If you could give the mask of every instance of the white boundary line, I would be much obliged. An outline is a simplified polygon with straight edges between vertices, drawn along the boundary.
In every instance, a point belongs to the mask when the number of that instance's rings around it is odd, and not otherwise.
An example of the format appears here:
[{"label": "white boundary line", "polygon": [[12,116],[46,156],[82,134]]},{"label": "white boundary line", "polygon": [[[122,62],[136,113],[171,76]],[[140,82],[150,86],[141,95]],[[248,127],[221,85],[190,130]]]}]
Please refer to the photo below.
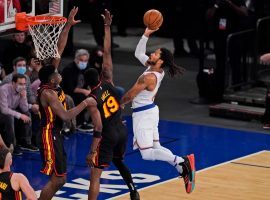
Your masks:
[{"label": "white boundary line", "polygon": [[[267,150],[264,150],[254,153],[244,156],[228,161],[215,165],[202,169],[198,171],[195,172],[198,173],[206,171],[211,169],[214,168],[227,164],[231,162],[232,162],[242,159],[256,155],[266,152],[270,152],[270,151]],[[139,191],[140,191],[153,187],[169,182],[175,180],[179,178],[177,177],[175,178],[174,178],[161,182],[145,187],[138,190]],[[123,194],[122,194],[118,196],[117,196],[109,199],[115,199],[123,196],[128,194],[130,193],[125,193]]]}]

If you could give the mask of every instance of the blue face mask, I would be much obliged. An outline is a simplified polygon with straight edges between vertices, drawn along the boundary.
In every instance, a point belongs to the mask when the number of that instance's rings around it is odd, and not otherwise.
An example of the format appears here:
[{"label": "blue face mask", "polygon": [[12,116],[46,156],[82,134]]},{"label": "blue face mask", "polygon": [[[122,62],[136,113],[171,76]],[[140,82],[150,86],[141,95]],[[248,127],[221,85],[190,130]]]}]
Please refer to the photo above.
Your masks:
[{"label": "blue face mask", "polygon": [[79,61],[78,66],[79,69],[82,70],[86,69],[87,65],[87,62],[85,62]]},{"label": "blue face mask", "polygon": [[17,67],[17,73],[19,74],[23,74],[21,75],[25,74],[26,70],[26,67]]}]

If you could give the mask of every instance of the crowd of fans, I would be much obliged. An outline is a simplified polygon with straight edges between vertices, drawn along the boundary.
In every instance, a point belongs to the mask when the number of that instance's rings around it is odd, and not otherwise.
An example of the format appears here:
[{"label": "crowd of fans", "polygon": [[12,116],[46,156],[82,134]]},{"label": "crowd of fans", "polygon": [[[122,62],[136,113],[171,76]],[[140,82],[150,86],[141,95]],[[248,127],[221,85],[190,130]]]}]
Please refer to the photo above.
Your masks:
[{"label": "crowd of fans", "polygon": [[[35,50],[27,38],[29,37],[26,32],[18,32],[14,34],[12,39],[5,50],[5,55],[1,61],[0,75],[0,96],[1,100],[0,105],[0,121],[1,135],[6,146],[16,155],[21,155],[23,150],[34,151],[38,151],[36,140],[36,137],[39,132],[39,108],[37,100],[37,90],[40,84],[38,73],[43,64],[35,55]],[[78,49],[75,53],[73,62],[69,63],[67,66],[63,66],[63,71],[61,72],[63,79],[61,85],[65,92],[67,97],[67,102],[68,108],[74,107],[78,104],[90,94],[90,89],[85,86],[83,72],[91,67],[98,69],[102,67],[102,60],[103,52],[102,48],[98,48],[92,51],[93,56],[85,49]],[[65,123],[63,130],[67,133],[74,132],[76,128],[82,131],[91,131],[92,126],[86,111],[70,122]]]}]

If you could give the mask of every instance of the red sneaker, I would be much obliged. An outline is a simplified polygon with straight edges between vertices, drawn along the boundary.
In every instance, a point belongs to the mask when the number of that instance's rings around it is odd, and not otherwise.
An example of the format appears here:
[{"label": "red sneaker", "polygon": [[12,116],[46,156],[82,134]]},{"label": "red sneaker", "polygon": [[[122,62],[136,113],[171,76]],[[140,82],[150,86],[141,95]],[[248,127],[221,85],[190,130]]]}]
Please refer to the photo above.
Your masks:
[{"label": "red sneaker", "polygon": [[191,154],[183,158],[184,160],[184,162],[179,164],[183,167],[183,173],[180,175],[183,177],[185,185],[185,188],[187,193],[191,193],[194,189],[195,185],[195,159],[194,154]]}]

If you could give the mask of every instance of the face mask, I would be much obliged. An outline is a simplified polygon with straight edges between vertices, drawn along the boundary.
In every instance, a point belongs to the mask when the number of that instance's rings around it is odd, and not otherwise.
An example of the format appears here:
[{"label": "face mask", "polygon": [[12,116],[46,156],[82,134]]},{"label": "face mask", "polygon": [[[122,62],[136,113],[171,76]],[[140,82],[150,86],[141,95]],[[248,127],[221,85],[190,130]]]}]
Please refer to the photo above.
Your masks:
[{"label": "face mask", "polygon": [[78,67],[80,70],[84,70],[87,66],[87,62],[85,62],[79,61]]},{"label": "face mask", "polygon": [[26,87],[24,86],[19,85],[17,86],[16,87],[16,91],[19,93],[26,89]]},{"label": "face mask", "polygon": [[26,67],[17,67],[17,73],[20,74],[25,74],[26,70]]}]

